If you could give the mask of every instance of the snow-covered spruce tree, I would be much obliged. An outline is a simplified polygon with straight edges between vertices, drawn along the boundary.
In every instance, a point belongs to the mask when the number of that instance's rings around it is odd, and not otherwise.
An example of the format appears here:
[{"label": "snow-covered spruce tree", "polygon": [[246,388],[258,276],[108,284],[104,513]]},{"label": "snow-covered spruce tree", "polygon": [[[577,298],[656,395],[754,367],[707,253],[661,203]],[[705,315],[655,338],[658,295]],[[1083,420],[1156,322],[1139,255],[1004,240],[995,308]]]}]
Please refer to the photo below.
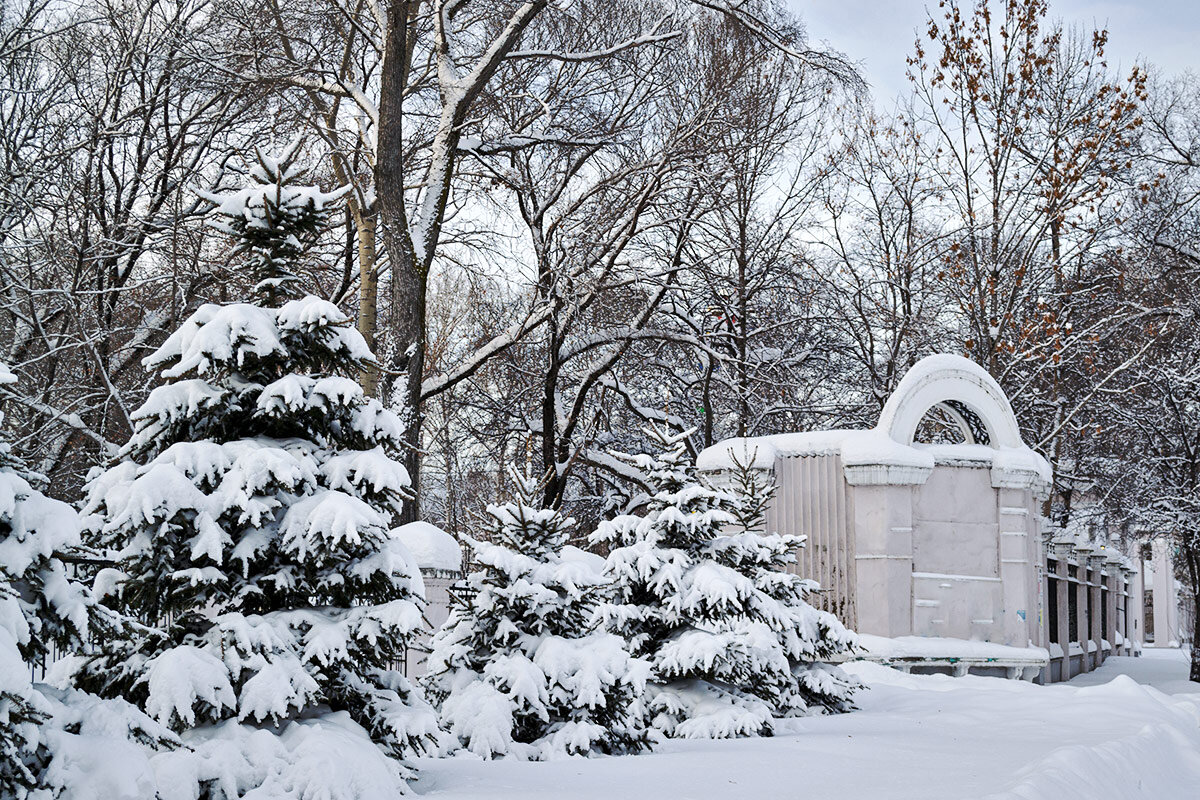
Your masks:
[{"label": "snow-covered spruce tree", "polygon": [[537,487],[514,474],[521,491],[519,501],[487,507],[491,542],[467,538],[479,570],[471,574],[446,623],[433,639],[425,685],[446,727],[467,749],[487,759],[500,755],[539,760],[563,754],[630,753],[648,747],[642,704],[646,665],[630,657],[620,637],[593,630],[593,617],[604,578],[584,561],[564,557],[563,548],[575,523],[555,510],[534,508]]},{"label": "snow-covered spruce tree", "polygon": [[[408,474],[392,456],[400,444],[401,422],[350,378],[374,358],[343,311],[312,295],[271,307],[270,300],[294,288],[276,261],[264,261],[254,303],[202,306],[143,363],[166,379],[133,415],[135,429],[120,462],[89,482],[85,507],[86,527],[97,544],[115,553],[117,571],[98,580],[121,607],[141,616],[152,629],[139,635],[106,642],[77,671],[76,681],[103,694],[125,696],[179,732],[221,721],[278,727],[291,720],[344,711],[387,753],[398,758],[421,751],[437,732],[434,710],[393,666],[421,622],[424,592],[419,572],[405,549],[389,535],[407,492]],[[306,187],[262,184],[219,202],[219,214],[254,218],[256,197],[284,197],[323,211],[330,195]],[[277,239],[251,226],[259,239]],[[264,216],[268,225],[290,217]],[[273,173],[287,181],[295,171]]]},{"label": "snow-covered spruce tree", "polygon": [[[18,796],[37,786],[37,774],[48,760],[48,749],[40,734],[39,726],[48,718],[48,704],[32,685],[25,657],[34,654],[40,643],[33,638],[37,624],[31,624],[28,605],[20,586],[35,561],[43,561],[49,538],[30,528],[27,511],[30,498],[39,506],[39,499],[18,469],[20,465],[12,457],[7,443],[0,441],[0,795]],[[14,383],[16,379],[5,365],[0,364],[0,384]],[[57,526],[49,525],[48,530],[57,530]]]},{"label": "snow-covered spruce tree", "polygon": [[771,734],[773,713],[793,710],[801,706],[792,656],[806,655],[810,637],[818,640],[818,621],[830,623],[797,595],[782,589],[794,580],[771,569],[776,550],[789,542],[744,533],[730,535],[728,530],[737,524],[738,498],[699,481],[684,442],[691,431],[674,434],[653,427],[647,433],[663,450],[658,456],[614,454],[646,475],[653,493],[645,516],[623,515],[600,525],[592,538],[611,547],[605,570],[613,583],[613,600],[600,608],[604,628],[625,637],[633,654],[649,660],[652,670],[646,698],[651,725],[669,736],[684,738],[715,738]]},{"label": "snow-covered spruce tree", "polygon": [[18,797],[37,786],[37,776],[49,759],[48,747],[40,735],[40,725],[48,718],[48,709],[44,698],[34,690],[27,665],[23,662],[19,649],[17,618],[11,606],[16,604],[8,587],[0,585],[5,596],[0,598],[0,795],[7,797]]},{"label": "snow-covered spruce tree", "polygon": [[[173,744],[171,735],[120,702],[103,706],[77,692],[57,692],[31,682],[30,663],[45,663],[56,654],[84,649],[89,637],[108,638],[124,633],[129,622],[99,605],[87,587],[70,579],[62,557],[79,554],[80,522],[72,507],[39,493],[32,482],[38,480],[14,455],[8,442],[0,441],[0,797],[54,797],[70,789],[71,768],[56,769],[56,775],[45,775],[54,762],[72,760],[85,725],[106,730],[109,737],[123,736],[155,749]],[[6,366],[0,363],[0,384],[13,384],[17,379]],[[110,742],[110,753],[122,745]]]},{"label": "snow-covered spruce tree", "polygon": [[713,559],[713,544],[732,521],[733,496],[698,483],[684,445],[687,432],[674,435],[654,427],[646,432],[663,451],[659,456],[613,453],[646,475],[653,493],[645,516],[622,515],[601,524],[591,538],[611,547],[605,570],[612,582],[612,599],[600,607],[602,626],[626,639],[632,653],[649,661],[652,669],[647,692],[647,712],[652,725],[667,735],[685,738],[714,738],[771,733],[771,707],[744,687],[754,682],[756,670],[783,668],[778,664],[758,664],[757,651],[736,622],[757,610],[750,604],[760,594],[748,578]]},{"label": "snow-covered spruce tree", "polygon": [[796,561],[795,550],[805,544],[805,536],[766,531],[767,509],[777,487],[762,471],[753,468],[754,458],[739,459],[735,453],[731,459],[732,489],[737,501],[732,510],[735,522],[713,543],[717,560],[748,577],[761,592],[776,602],[787,615],[771,624],[752,622],[758,642],[769,642],[773,636],[790,666],[789,674],[765,670],[750,688],[755,694],[769,701],[776,716],[791,716],[815,712],[843,712],[853,709],[852,696],[859,684],[838,667],[824,662],[854,645],[854,636],[833,614],[812,607],[806,598],[820,587],[816,582],[786,571]]}]

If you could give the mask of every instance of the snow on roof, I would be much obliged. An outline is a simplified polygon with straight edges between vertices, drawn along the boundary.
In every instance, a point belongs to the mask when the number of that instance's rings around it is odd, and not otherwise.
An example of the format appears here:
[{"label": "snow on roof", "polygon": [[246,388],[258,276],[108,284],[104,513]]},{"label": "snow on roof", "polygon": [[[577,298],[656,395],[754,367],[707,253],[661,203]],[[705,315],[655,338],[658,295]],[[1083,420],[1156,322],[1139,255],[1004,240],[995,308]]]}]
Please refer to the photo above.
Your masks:
[{"label": "snow on roof", "polygon": [[771,468],[778,456],[823,455],[840,455],[845,466],[880,463],[929,468],[935,466],[933,457],[914,448],[898,443],[881,430],[834,430],[794,433],[748,438],[734,438],[716,444],[702,451],[697,460],[698,469],[707,471],[734,468],[734,460],[761,469]]},{"label": "snow on roof", "polygon": [[416,560],[420,568],[457,572],[462,570],[462,548],[450,534],[427,522],[417,521],[398,526],[392,533],[406,547]]},{"label": "snow on roof", "polygon": [[[1008,401],[999,386],[982,368],[961,356],[939,355],[923,358],[907,372],[881,413],[879,423],[871,430],[830,430],[725,440],[701,451],[696,463],[701,470],[712,471],[735,468],[735,461],[759,469],[770,469],[779,457],[813,455],[839,455],[845,468],[884,466],[900,468],[900,474],[931,470],[937,464],[966,465],[989,465],[1003,474],[1015,475],[1022,484],[1032,475],[1047,485],[1053,476],[1046,460],[1023,443]],[[919,421],[930,407],[951,400],[963,402],[976,411],[990,433],[991,445],[967,444],[941,445],[909,444]]]},{"label": "snow on roof", "polygon": [[1017,447],[996,446],[973,444],[925,444],[917,443],[912,446],[932,455],[936,464],[965,464],[974,462],[993,466],[1001,470],[1011,472],[1025,472],[1037,474],[1042,480],[1048,483],[1052,480],[1052,473],[1048,462],[1039,454],[1027,446]]},{"label": "snow on roof", "polygon": [[779,457],[822,455],[840,455],[844,468],[880,464],[931,470],[936,465],[969,465],[992,466],[1004,472],[1033,474],[1047,484],[1052,479],[1049,465],[1043,457],[1028,447],[994,447],[987,445],[952,444],[927,445],[918,443],[911,446],[900,444],[879,429],[866,430],[830,430],[725,440],[703,450],[696,459],[700,471],[715,471],[734,468],[735,461],[759,469],[771,469]]}]

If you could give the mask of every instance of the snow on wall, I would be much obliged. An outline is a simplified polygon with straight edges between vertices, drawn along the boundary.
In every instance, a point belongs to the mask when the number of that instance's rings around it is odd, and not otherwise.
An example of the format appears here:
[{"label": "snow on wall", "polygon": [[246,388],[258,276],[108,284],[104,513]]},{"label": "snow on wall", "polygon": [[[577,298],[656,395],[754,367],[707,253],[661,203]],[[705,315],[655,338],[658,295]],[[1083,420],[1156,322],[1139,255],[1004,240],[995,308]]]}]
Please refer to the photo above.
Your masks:
[{"label": "snow on wall", "polygon": [[[884,407],[876,427],[870,430],[829,430],[729,439],[702,450],[696,463],[701,470],[714,472],[733,468],[736,462],[770,470],[781,456],[839,455],[852,484],[921,484],[935,465],[971,462],[992,467],[995,486],[1047,485],[1052,478],[1048,462],[1023,442],[1009,402],[998,385],[982,367],[960,356],[936,355],[921,360],[908,371]],[[950,399],[965,404],[979,416],[989,434],[990,444],[923,445],[912,441],[921,419],[932,407]],[[891,468],[873,472],[863,469],[877,466]]]},{"label": "snow on wall", "polygon": [[900,444],[878,429],[870,430],[832,430],[782,434],[758,437],[728,439],[703,450],[697,460],[697,467],[704,472],[733,468],[735,461],[761,469],[770,469],[780,456],[841,455],[843,465],[849,466],[879,463],[886,463],[930,469],[935,465],[930,455],[912,447]]},{"label": "snow on wall", "polygon": [[697,460],[698,469],[708,472],[733,469],[736,462],[760,469],[771,469],[780,457],[839,455],[844,466],[850,468],[882,464],[928,471],[938,464],[988,466],[1005,475],[1027,474],[1047,483],[1051,480],[1050,467],[1044,458],[1026,446],[1014,447],[971,444],[901,444],[879,428],[868,430],[833,430],[793,433],[725,440],[703,450]]},{"label": "snow on wall", "polygon": [[871,660],[902,659],[947,659],[951,658],[1018,662],[1023,661],[1046,662],[1051,654],[1047,649],[1039,647],[1016,647],[981,641],[973,641],[946,637],[908,636],[891,638],[859,633],[858,646],[855,652],[856,657],[866,656]]},{"label": "snow on wall", "polygon": [[393,535],[398,538],[416,560],[417,566],[422,569],[442,570],[450,572],[459,572],[462,568],[462,548],[450,534],[427,522],[416,521],[398,527],[393,530]]},{"label": "snow on wall", "polygon": [[463,567],[462,547],[450,534],[425,521],[417,521],[394,528],[393,535],[411,555],[422,572],[426,604],[424,610],[425,627],[413,640],[406,659],[404,671],[407,677],[414,678],[424,674],[429,644],[433,633],[448,619],[451,600],[450,591]]}]

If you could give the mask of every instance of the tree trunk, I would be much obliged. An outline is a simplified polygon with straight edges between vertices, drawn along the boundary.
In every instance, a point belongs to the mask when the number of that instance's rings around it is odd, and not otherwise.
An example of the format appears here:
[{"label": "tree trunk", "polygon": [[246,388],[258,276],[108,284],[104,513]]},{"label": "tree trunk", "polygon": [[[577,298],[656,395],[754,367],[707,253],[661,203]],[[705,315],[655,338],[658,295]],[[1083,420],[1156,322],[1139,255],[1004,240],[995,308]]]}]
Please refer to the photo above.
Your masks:
[{"label": "tree trunk", "polygon": [[404,508],[400,522],[419,520],[421,407],[420,393],[425,351],[426,282],[424,269],[417,263],[408,223],[404,192],[403,92],[406,82],[411,50],[409,43],[410,25],[418,3],[408,0],[394,0],[390,3],[381,77],[376,172],[379,219],[391,266],[391,289],[388,319],[390,339],[383,367],[387,375],[382,394],[385,404],[401,408],[404,427],[404,464],[411,478],[414,497]]},{"label": "tree trunk", "polygon": [[557,330],[552,325],[546,373],[543,383],[543,394],[541,406],[541,445],[542,467],[545,484],[543,489],[542,508],[558,508],[563,494],[562,477],[558,465],[558,454],[560,449],[559,434],[557,423],[557,395],[559,370]]},{"label": "tree trunk", "polygon": [[[1190,660],[1189,680],[1200,683],[1200,554],[1192,547],[1184,548],[1185,560],[1192,586],[1193,597],[1192,602],[1193,624]],[[1196,483],[1193,479],[1193,491]]]},{"label": "tree trunk", "polygon": [[[375,352],[378,303],[378,288],[376,234],[376,219],[373,213],[359,214],[357,221],[357,243],[360,279],[359,303],[357,324],[358,330],[374,353]],[[360,381],[367,396],[376,396],[379,388],[379,372],[377,367],[367,367],[361,372]]]},{"label": "tree trunk", "polygon": [[714,444],[714,418],[712,394],[712,383],[714,367],[714,362],[711,357],[707,357],[707,363],[702,384],[702,393],[701,400],[703,408],[703,445],[706,449]]},{"label": "tree trunk", "polygon": [[[413,263],[411,245],[403,227],[398,233],[385,227],[385,239],[392,261],[390,332],[392,342],[385,367],[391,375],[385,386],[385,399],[392,406],[399,409],[404,427],[404,464],[409,473],[414,491],[414,498],[405,505],[402,522],[419,520],[420,458],[420,441],[423,419],[421,391],[426,345],[425,327],[427,292],[426,274]],[[407,258],[396,258],[397,253],[407,253]]]},{"label": "tree trunk", "polygon": [[1200,590],[1193,590],[1193,630],[1191,648],[1191,656],[1189,680],[1200,683]]}]

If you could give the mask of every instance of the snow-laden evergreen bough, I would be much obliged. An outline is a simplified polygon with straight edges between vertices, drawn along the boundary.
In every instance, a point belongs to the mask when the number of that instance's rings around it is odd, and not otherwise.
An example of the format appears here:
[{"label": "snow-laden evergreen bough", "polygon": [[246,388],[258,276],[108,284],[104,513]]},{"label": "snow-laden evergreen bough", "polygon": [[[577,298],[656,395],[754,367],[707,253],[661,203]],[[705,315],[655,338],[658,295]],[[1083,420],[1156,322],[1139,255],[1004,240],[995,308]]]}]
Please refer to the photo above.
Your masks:
[{"label": "snow-laden evergreen bough", "polygon": [[803,598],[812,585],[780,570],[797,539],[738,529],[739,500],[733,495],[700,482],[684,445],[688,432],[675,434],[652,428],[647,434],[663,449],[659,456],[614,454],[647,476],[653,493],[645,516],[623,515],[601,524],[592,538],[612,548],[604,569],[613,583],[612,600],[601,607],[602,627],[625,638],[633,655],[649,660],[652,670],[646,696],[650,723],[668,736],[683,738],[719,738],[771,734],[773,717],[817,707],[836,710],[846,709],[851,685],[837,671],[814,663],[813,659],[837,652],[850,644],[851,636],[833,616],[812,608]]},{"label": "snow-laden evergreen bough", "polygon": [[[147,757],[158,750],[178,744],[173,735],[121,700],[103,701],[79,691],[57,690],[32,682],[30,664],[44,664],[60,652],[82,650],[91,637],[104,638],[122,634],[132,623],[99,605],[87,587],[71,579],[62,558],[80,553],[79,518],[70,506],[41,494],[30,481],[38,480],[12,453],[8,443],[0,441],[0,797],[25,799],[84,795],[84,782],[103,793],[108,776],[94,756],[98,744],[110,758],[122,755],[127,761],[120,766],[128,784],[138,786],[138,773],[148,781]],[[16,378],[6,366],[0,363],[0,384],[14,383]]]},{"label": "snow-laden evergreen bough", "polygon": [[564,755],[639,752],[648,746],[641,701],[645,686],[646,663],[631,658],[619,636],[593,630],[593,617],[605,579],[586,561],[566,556],[563,551],[574,523],[555,510],[533,508],[536,487],[516,476],[523,489],[520,501],[487,507],[490,542],[465,537],[479,569],[470,575],[447,621],[433,639],[425,684],[431,699],[438,705],[444,725],[468,750],[484,758],[507,756],[525,759],[545,759]]},{"label": "snow-laden evergreen bough", "polygon": [[[77,682],[107,695],[128,697],[203,753],[199,781],[217,796],[235,796],[279,772],[279,763],[230,772],[216,753],[258,753],[269,760],[280,746],[296,757],[307,731],[340,736],[357,730],[397,760],[423,751],[436,733],[436,714],[395,667],[422,619],[424,585],[412,558],[391,536],[410,478],[393,456],[400,444],[401,422],[350,378],[375,359],[347,316],[327,300],[307,295],[270,308],[268,299],[289,293],[294,283],[268,270],[255,292],[262,303],[204,304],[143,363],[166,379],[133,415],[135,429],[120,463],[90,480],[84,522],[95,543],[113,553],[118,566],[96,579],[106,597],[148,622],[139,634],[106,641],[77,667]],[[297,796],[354,796],[346,786],[314,789],[322,778],[309,769],[305,777],[281,776]],[[238,203],[262,196],[258,188],[221,201],[219,214],[238,216]],[[317,191],[272,191],[265,194],[307,204]],[[391,762],[393,790],[402,792],[405,770],[399,760]],[[297,236],[286,228],[258,239],[289,242]],[[268,742],[255,734],[256,728],[278,733]],[[273,215],[267,222],[284,226],[289,215]],[[279,165],[271,175],[294,176],[294,171]]]}]

